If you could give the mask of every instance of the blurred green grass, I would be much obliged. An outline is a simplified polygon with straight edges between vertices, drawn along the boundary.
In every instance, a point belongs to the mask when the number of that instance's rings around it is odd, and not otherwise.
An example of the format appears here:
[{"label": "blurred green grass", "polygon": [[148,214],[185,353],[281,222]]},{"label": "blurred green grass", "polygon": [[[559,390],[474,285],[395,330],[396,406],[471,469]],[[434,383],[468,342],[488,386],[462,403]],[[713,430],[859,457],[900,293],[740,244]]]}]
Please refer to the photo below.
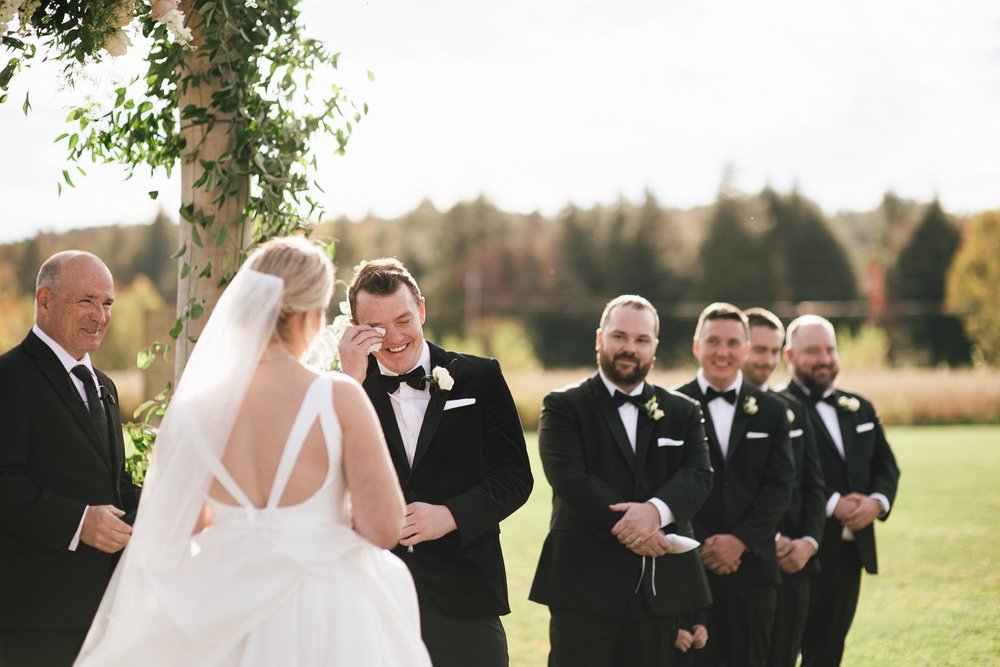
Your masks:
[{"label": "blurred green grass", "polygon": [[[877,527],[881,574],[863,577],[861,598],[842,664],[846,666],[891,665],[921,666],[1000,665],[1000,432],[1000,425],[954,426],[889,427],[888,436],[902,471],[900,489],[890,519]],[[548,609],[526,599],[548,523],[551,494],[537,457],[537,434],[528,433],[528,446],[536,482],[528,503],[502,524],[502,541],[508,569],[512,614],[503,618],[508,638],[512,667],[539,667],[545,665],[548,649]]]}]

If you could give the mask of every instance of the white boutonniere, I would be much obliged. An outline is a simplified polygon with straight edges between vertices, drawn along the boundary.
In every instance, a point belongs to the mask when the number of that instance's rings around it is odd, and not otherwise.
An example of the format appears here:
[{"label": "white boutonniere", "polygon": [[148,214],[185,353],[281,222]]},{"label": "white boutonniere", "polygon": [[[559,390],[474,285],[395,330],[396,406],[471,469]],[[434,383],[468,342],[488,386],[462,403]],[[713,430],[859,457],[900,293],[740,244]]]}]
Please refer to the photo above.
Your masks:
[{"label": "white boutonniere", "polygon": [[650,420],[655,421],[662,419],[665,415],[662,409],[660,409],[656,396],[654,394],[644,405],[647,416]]},{"label": "white boutonniere", "polygon": [[786,413],[789,424],[794,423],[795,419],[795,415],[793,411],[789,408]]},{"label": "white boutonniere", "polygon": [[454,385],[454,379],[445,367],[438,366],[433,368],[432,372],[427,378],[429,382],[440,390],[446,392],[451,390]]},{"label": "white boutonniere", "polygon": [[860,407],[860,402],[857,398],[844,395],[838,396],[837,403],[838,407],[847,412],[851,412],[852,413],[858,411]]},{"label": "white boutonniere", "polygon": [[759,408],[758,407],[756,399],[752,396],[747,396],[744,401],[742,407],[745,414],[751,416],[757,413]]}]

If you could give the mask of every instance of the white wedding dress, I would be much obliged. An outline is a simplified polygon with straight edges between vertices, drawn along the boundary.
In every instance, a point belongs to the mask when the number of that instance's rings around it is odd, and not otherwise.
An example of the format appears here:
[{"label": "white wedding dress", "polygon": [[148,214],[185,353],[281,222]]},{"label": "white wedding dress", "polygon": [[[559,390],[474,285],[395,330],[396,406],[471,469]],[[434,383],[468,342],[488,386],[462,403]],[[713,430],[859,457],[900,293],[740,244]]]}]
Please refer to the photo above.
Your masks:
[{"label": "white wedding dress", "polygon": [[[285,445],[266,507],[256,508],[217,459],[208,461],[212,474],[240,505],[231,505],[207,499],[215,518],[211,526],[189,540],[183,551],[144,563],[139,578],[133,572],[123,587],[117,580],[128,563],[127,554],[114,579],[77,664],[98,667],[117,665],[170,666],[334,666],[358,667],[431,665],[420,636],[417,600],[410,573],[394,555],[369,543],[350,528],[349,499],[342,472],[341,428],[332,407],[333,378],[320,376],[310,384]],[[306,436],[318,418],[327,446],[330,467],[321,488],[305,502],[288,506],[278,505]]]}]

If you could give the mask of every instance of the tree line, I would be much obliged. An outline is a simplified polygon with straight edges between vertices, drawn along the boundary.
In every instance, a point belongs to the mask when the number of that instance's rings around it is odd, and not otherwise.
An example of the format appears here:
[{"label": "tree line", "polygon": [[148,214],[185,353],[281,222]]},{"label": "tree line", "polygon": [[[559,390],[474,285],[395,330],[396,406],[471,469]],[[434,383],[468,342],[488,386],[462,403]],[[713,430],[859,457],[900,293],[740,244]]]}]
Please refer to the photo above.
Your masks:
[{"label": "tree line", "polygon": [[[620,293],[640,293],[660,309],[662,325],[659,358],[668,365],[686,361],[697,313],[710,301],[726,300],[742,307],[761,305],[787,320],[804,311],[819,312],[856,333],[863,325],[879,327],[888,339],[888,365],[965,365],[977,355],[990,362],[990,345],[972,346],[959,313],[949,311],[947,277],[961,245],[966,220],[945,212],[937,201],[918,203],[887,193],[878,208],[864,213],[843,212],[829,217],[799,191],[781,193],[769,187],[756,194],[738,193],[724,183],[712,205],[685,210],[663,207],[650,191],[638,203],[625,200],[584,209],[571,204],[554,216],[505,212],[483,196],[442,211],[426,201],[398,218],[333,219],[315,226],[312,237],[334,242],[340,280],[336,300],[344,299],[345,284],[356,262],[384,255],[397,256],[412,269],[427,297],[431,337],[461,339],[484,352],[498,355],[511,349],[511,338],[545,367],[585,366],[593,363],[593,333],[604,302]],[[69,247],[88,249],[104,257],[120,285],[131,286],[142,276],[136,303],[169,305],[175,300],[177,228],[162,212],[149,225],[78,230],[64,234],[42,234],[23,242],[0,247],[1,306],[31,297],[38,265],[50,253]],[[960,304],[963,281],[957,281],[951,301]],[[974,325],[978,334],[990,325]]]}]

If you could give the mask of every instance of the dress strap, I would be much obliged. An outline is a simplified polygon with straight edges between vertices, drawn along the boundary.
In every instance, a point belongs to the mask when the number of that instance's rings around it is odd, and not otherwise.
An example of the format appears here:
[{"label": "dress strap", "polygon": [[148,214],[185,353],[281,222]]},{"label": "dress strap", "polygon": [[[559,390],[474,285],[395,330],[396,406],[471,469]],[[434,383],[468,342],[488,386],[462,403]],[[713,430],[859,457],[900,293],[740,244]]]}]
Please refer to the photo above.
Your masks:
[{"label": "dress strap", "polygon": [[283,494],[286,486],[310,430],[321,410],[324,393],[321,389],[332,386],[332,380],[327,377],[321,376],[314,379],[307,389],[298,413],[290,431],[273,481],[267,504],[267,508],[276,508]]},{"label": "dress strap", "polygon": [[217,458],[202,445],[197,442],[195,446],[204,463],[211,473],[219,482],[222,487],[243,507],[248,510],[254,509],[254,504],[245,493],[219,459]]}]

